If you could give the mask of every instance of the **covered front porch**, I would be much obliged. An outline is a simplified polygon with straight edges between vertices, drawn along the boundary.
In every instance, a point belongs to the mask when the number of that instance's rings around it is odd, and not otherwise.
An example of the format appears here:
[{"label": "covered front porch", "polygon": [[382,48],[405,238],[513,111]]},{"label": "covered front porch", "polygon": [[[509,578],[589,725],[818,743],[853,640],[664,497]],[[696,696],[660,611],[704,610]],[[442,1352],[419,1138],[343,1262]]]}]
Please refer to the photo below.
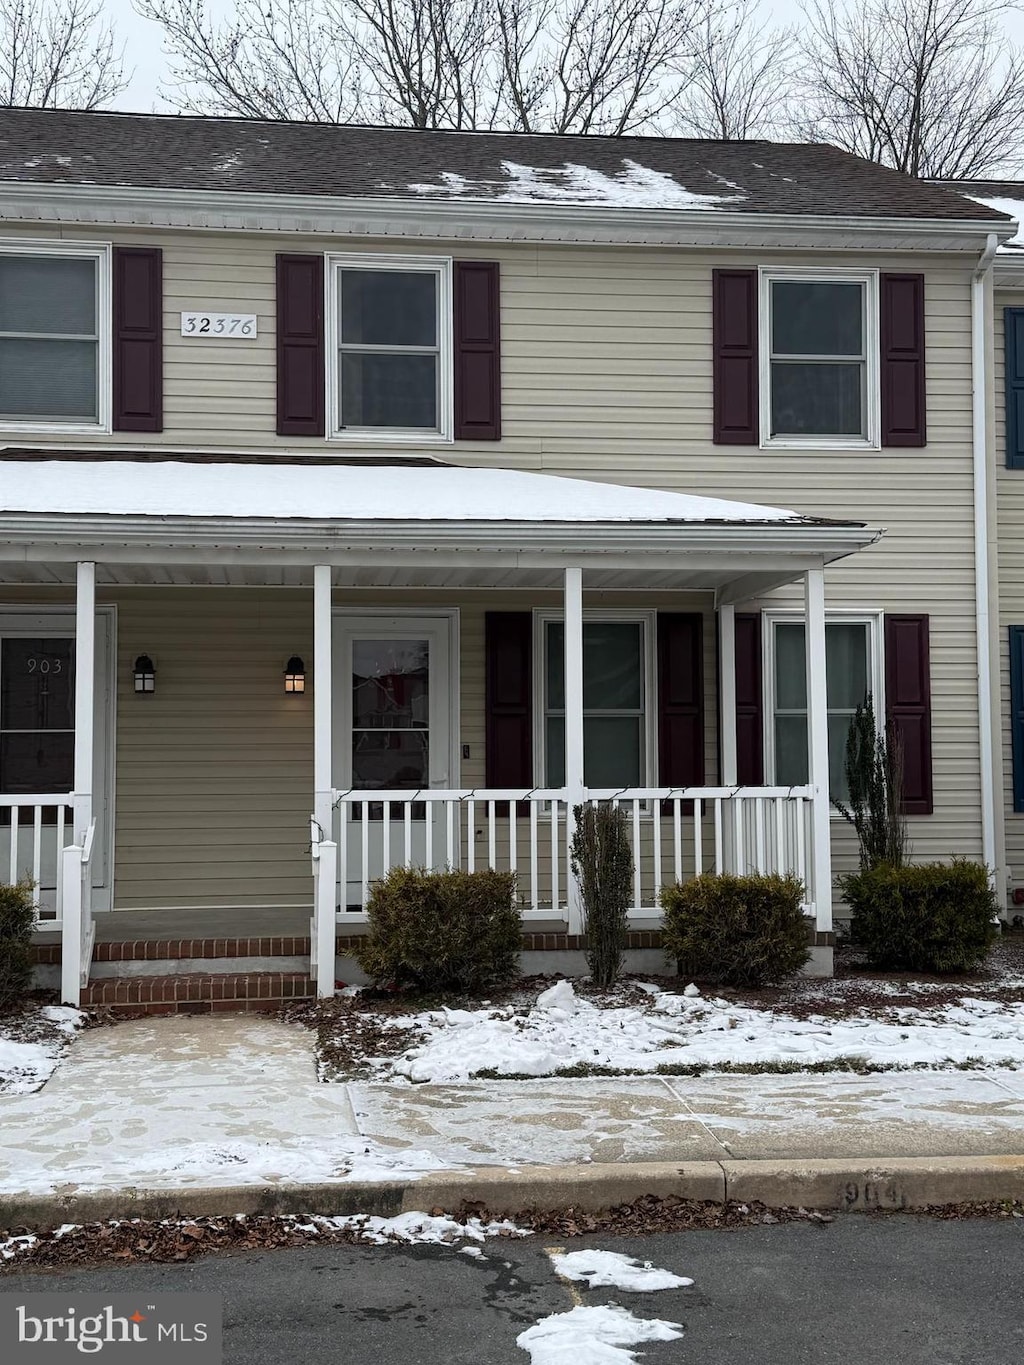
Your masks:
[{"label": "covered front porch", "polygon": [[[39,792],[3,754],[0,775],[0,866],[37,884],[44,950],[60,964],[61,998],[73,1002],[121,961],[166,963],[166,974],[193,975],[232,957],[255,970],[267,943],[306,990],[331,995],[350,937],[362,931],[370,882],[394,865],[514,868],[527,950],[577,947],[584,924],[569,861],[574,807],[586,801],[615,801],[627,809],[635,862],[632,920],[637,946],[655,943],[662,885],[707,870],[794,872],[806,884],[809,930],[824,947],[832,932],[825,635],[825,567],[877,537],[861,525],[827,523],[770,508],[507,471],[458,469],[430,462],[383,466],[315,460],[265,464],[148,458],[89,460],[29,459],[5,461],[0,570],[13,639],[0,668],[56,666],[57,615],[73,644],[65,782]],[[222,746],[214,766],[196,743],[194,801],[210,812],[204,857],[253,864],[243,894],[204,895],[194,856],[175,889],[173,821],[153,826],[157,795],[135,777],[185,740],[146,721],[170,687],[178,689],[178,718],[202,714],[205,696],[171,654],[207,594],[225,604],[216,674],[229,722],[233,600],[249,614],[235,639],[263,649],[272,619],[285,620],[303,650],[301,679],[283,680],[284,657],[265,716],[250,703],[259,738]],[[793,582],[801,585],[805,620],[808,781],[800,786],[738,785],[735,608]],[[655,695],[672,687],[658,608],[667,601],[715,624],[718,646],[714,782],[666,781],[665,733],[695,723],[683,697],[654,716]],[[645,614],[650,667],[630,780],[612,786],[594,753],[622,717],[588,697],[586,622],[627,598]],[[549,656],[533,661],[533,685],[546,691],[532,754],[524,755],[514,695],[502,700],[501,651],[484,657],[479,638],[488,611],[511,604],[537,618]],[[261,828],[217,834],[231,791],[264,783],[255,758],[269,749],[288,758],[291,788],[281,787],[282,833],[310,871],[272,877],[260,864]],[[147,837],[153,863],[170,868],[157,891],[143,895]],[[260,792],[267,830],[274,825],[274,785]],[[38,673],[21,687],[23,705],[38,706]],[[153,681],[135,677],[149,638]],[[293,818],[306,780],[307,812],[299,827]],[[113,945],[155,944],[118,959]],[[62,702],[51,673],[47,706]],[[170,932],[183,915],[193,933]],[[172,943],[201,946],[172,956]]]}]

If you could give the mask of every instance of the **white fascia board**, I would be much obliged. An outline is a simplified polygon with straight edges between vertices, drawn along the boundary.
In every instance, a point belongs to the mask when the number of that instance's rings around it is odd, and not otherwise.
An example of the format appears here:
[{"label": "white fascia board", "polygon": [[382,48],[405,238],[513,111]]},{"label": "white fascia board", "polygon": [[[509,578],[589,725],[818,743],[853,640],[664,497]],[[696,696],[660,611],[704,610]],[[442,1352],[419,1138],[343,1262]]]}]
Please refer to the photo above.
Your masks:
[{"label": "white fascia board", "polygon": [[470,556],[478,564],[542,567],[561,562],[635,565],[639,556],[663,569],[698,559],[705,566],[783,568],[795,559],[840,559],[876,541],[882,531],[858,526],[719,526],[648,523],[407,523],[280,523],[245,519],[141,518],[126,516],[50,516],[9,514],[0,518],[0,561],[41,562],[95,558],[98,562],[197,563],[212,561],[251,562],[379,564],[385,554],[396,563],[464,566]]},{"label": "white fascia board", "polygon": [[532,204],[463,199],[345,198],[315,195],[269,194],[0,181],[0,221],[190,229],[213,231],[324,234],[452,240],[605,243],[692,246],[798,248],[864,248],[955,251],[980,250],[979,241],[995,230],[1001,241],[1013,237],[1017,225],[1004,220],[952,220],[730,212],[716,209],[638,209],[546,203]]}]

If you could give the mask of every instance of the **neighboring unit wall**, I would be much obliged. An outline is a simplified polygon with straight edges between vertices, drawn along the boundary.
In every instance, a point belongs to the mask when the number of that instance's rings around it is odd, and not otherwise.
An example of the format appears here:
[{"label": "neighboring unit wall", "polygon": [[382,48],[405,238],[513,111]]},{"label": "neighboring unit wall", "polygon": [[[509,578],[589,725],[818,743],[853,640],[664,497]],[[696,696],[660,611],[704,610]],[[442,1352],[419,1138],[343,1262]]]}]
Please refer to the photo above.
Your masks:
[{"label": "neighboring unit wall", "polygon": [[[881,543],[826,573],[828,605],[930,615],[935,814],[910,818],[913,852],[917,858],[981,855],[980,796],[972,513],[970,283],[975,257],[856,253],[718,253],[650,248],[460,244],[435,247],[461,257],[501,260],[502,440],[432,447],[440,457],[462,463],[512,467],[737,498],[883,526],[887,533]],[[929,445],[923,449],[868,451],[789,451],[712,445],[711,289],[713,267],[768,264],[839,265],[925,273]],[[96,436],[95,446],[250,449],[324,454],[382,452],[370,444],[277,438],[275,428],[274,261],[275,251],[374,250],[373,244],[337,239],[82,229],[23,234],[160,245],[164,250],[165,430],[158,437]],[[259,337],[251,343],[199,343],[181,339],[178,314],[190,308],[259,311]],[[838,866],[849,865],[853,844],[837,824]],[[275,646],[284,659],[296,646],[279,619]],[[480,693],[483,667],[478,658],[466,685]],[[424,445],[390,445],[385,452],[423,451]],[[143,791],[145,760],[140,752],[136,791]],[[19,434],[11,444],[56,443]],[[391,239],[376,249],[400,253],[404,244]],[[761,606],[800,600],[791,591]],[[120,784],[119,798],[124,810],[133,788]],[[708,668],[714,663],[713,635],[709,624]],[[219,643],[219,624],[202,625]],[[418,255],[430,249],[418,241],[407,245]]]}]

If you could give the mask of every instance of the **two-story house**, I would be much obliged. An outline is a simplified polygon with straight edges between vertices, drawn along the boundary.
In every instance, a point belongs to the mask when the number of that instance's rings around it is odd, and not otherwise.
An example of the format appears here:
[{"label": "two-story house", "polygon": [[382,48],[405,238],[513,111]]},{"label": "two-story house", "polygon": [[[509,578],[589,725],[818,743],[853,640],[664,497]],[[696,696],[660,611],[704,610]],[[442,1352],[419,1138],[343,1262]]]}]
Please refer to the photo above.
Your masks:
[{"label": "two-story house", "polygon": [[868,693],[902,736],[913,856],[971,855],[1001,870],[996,635],[991,626],[992,256],[1016,225],[997,211],[823,146],[425,132],[155,116],[3,110],[0,129],[0,868],[38,883],[45,957],[62,967],[62,996],[159,1009],[214,1008],[332,989],[374,877],[393,864],[515,867],[530,964],[567,965],[582,927],[568,853],[575,803],[613,796],[628,809],[635,853],[633,960],[656,964],[659,887],[701,869],[794,870],[804,879],[816,970],[831,970],[834,872],[854,862],[855,842],[836,812],[848,720]]}]

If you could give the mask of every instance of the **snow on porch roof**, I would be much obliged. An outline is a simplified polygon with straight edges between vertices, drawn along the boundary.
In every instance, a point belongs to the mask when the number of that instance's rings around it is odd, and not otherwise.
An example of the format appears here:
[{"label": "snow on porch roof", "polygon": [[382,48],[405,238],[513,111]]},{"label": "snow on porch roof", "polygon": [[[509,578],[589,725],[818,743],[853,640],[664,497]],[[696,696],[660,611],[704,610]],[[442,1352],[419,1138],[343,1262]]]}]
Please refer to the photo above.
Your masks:
[{"label": "snow on porch roof", "polygon": [[0,513],[216,518],[330,521],[563,523],[668,523],[794,526],[854,525],[804,516],[785,509],[735,501],[510,470],[410,464],[198,462],[186,459],[28,459],[0,459]]}]

